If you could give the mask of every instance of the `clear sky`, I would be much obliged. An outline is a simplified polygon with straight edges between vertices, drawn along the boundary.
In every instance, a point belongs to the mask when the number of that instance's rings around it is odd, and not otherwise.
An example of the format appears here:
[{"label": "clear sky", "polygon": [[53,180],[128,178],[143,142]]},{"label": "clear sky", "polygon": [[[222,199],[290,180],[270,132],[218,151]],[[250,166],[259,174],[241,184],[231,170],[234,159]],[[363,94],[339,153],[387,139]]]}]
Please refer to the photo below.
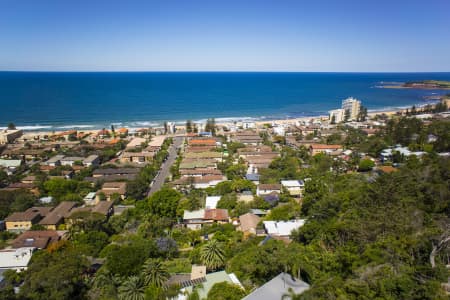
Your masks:
[{"label": "clear sky", "polygon": [[106,70],[135,70],[139,71],[168,70],[315,71],[450,71],[450,0],[360,0],[356,1],[342,0],[170,0],[115,1],[74,0],[0,0],[0,70],[85,70],[89,71]]}]

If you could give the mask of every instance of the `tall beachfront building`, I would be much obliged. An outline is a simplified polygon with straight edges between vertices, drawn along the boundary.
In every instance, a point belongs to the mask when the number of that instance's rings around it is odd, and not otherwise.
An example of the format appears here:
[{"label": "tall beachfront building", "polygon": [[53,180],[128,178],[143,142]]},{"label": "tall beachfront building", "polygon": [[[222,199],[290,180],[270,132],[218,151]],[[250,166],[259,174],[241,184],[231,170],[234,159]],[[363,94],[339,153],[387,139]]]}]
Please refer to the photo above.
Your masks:
[{"label": "tall beachfront building", "polygon": [[360,112],[361,106],[361,101],[358,100],[352,97],[350,97],[342,101],[342,108],[344,111],[348,111],[349,120],[357,120]]}]

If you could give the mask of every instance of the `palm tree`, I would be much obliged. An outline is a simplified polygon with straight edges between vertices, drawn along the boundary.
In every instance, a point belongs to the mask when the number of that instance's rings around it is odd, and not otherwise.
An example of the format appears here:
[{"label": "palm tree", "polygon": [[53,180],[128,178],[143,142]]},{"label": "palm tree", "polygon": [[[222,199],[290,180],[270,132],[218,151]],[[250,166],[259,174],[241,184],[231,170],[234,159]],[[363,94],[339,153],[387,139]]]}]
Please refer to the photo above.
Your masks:
[{"label": "palm tree", "polygon": [[149,259],[143,264],[142,276],[144,280],[145,285],[152,285],[158,287],[162,287],[168,279],[169,279],[170,275],[165,267],[160,260],[156,259]]},{"label": "palm tree", "polygon": [[224,252],[220,243],[216,240],[211,240],[211,241],[205,244],[201,249],[200,258],[207,268],[211,270],[214,270],[224,265]]},{"label": "palm tree", "polygon": [[119,288],[118,290],[119,294],[119,299],[122,300],[144,300],[145,298],[145,287],[141,279],[137,276],[130,276],[129,278],[125,280]]}]

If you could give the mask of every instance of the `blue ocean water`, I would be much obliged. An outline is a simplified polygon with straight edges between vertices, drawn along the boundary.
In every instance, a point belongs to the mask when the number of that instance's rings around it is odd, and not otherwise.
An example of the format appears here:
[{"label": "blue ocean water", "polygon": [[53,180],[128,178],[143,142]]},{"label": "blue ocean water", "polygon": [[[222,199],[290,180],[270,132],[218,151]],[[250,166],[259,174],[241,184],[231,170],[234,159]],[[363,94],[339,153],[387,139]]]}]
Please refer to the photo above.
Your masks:
[{"label": "blue ocean water", "polygon": [[104,127],[113,124],[134,127],[139,127],[155,125],[165,121],[174,121],[183,122],[187,119],[197,120],[213,117],[219,120],[246,118],[282,118],[326,114],[328,110],[340,107],[342,99],[351,96],[360,99],[369,110],[404,106],[426,103],[424,97],[450,92],[435,90],[390,89],[376,88],[382,82],[400,82],[429,79],[450,80],[450,73],[310,73],[234,72],[0,72],[0,127],[12,122],[26,129],[43,129]]}]

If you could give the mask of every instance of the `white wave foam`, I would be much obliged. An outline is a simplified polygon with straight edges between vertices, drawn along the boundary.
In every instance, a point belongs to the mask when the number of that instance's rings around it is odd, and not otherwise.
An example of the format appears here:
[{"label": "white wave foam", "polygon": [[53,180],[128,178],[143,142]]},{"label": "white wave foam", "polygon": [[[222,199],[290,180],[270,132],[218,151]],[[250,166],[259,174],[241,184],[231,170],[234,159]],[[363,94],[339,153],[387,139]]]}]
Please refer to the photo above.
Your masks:
[{"label": "white wave foam", "polygon": [[82,128],[94,128],[98,125],[65,125],[63,126],[58,126],[56,127],[55,125],[55,128],[64,129]]},{"label": "white wave foam", "polygon": [[162,125],[160,124],[155,122],[147,121],[136,121],[134,122],[129,122],[129,126],[132,127],[140,127],[138,126],[145,127],[149,127]]},{"label": "white wave foam", "polygon": [[31,126],[33,125],[29,125],[27,126],[16,126],[17,129],[28,131],[40,130],[44,129],[48,130],[53,128],[53,126],[45,125],[37,125]]}]

